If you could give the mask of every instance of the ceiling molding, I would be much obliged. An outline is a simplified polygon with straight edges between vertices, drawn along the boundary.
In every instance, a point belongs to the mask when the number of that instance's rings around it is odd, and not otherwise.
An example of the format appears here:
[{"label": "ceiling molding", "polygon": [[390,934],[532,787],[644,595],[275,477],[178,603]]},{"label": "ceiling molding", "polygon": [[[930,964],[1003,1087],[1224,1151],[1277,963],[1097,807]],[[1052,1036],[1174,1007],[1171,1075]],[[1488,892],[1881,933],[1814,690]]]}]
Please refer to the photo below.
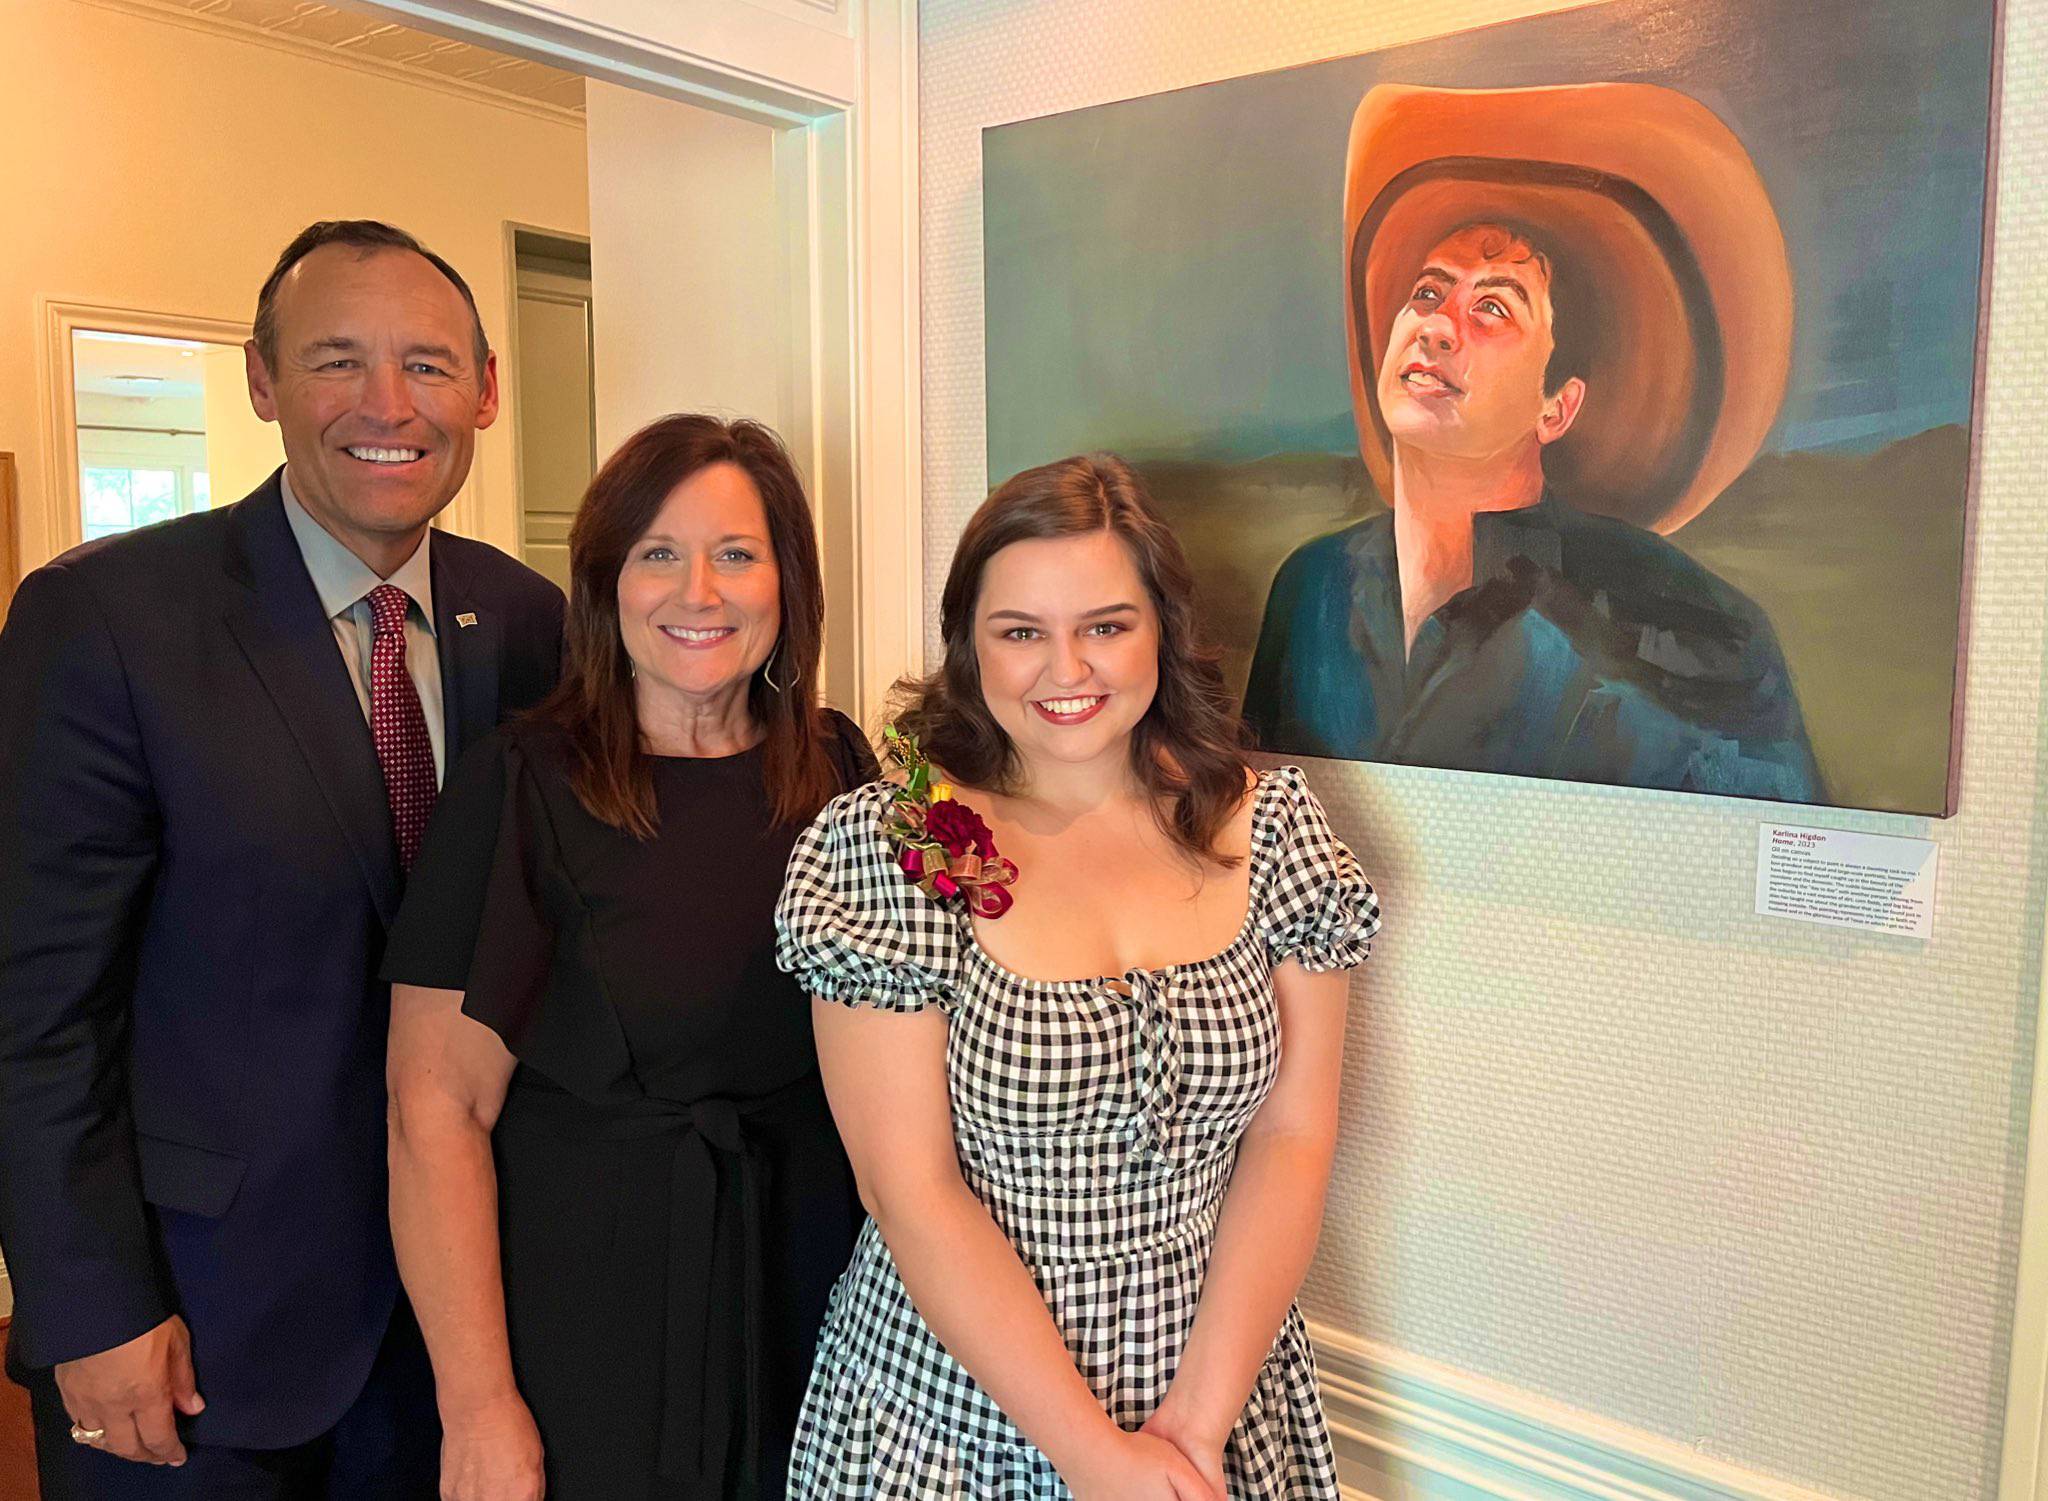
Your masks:
[{"label": "ceiling molding", "polygon": [[330,6],[298,0],[76,0],[82,4],[261,46],[347,69],[402,82],[581,129],[586,126],[581,78],[575,74]]}]

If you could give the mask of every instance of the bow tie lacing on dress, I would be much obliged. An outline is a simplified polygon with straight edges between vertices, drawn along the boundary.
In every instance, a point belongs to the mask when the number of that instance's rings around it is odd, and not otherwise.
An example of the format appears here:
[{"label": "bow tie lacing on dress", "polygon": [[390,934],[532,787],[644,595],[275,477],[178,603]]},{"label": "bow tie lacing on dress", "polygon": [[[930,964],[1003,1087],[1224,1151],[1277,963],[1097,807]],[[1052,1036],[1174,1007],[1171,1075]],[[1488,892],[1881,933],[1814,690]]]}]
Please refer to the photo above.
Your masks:
[{"label": "bow tie lacing on dress", "polygon": [[1182,1038],[1172,1002],[1178,989],[1177,966],[1155,971],[1135,969],[1104,983],[1103,990],[1133,1012],[1136,1045],[1133,1060],[1133,1080],[1136,1111],[1128,1129],[1132,1163],[1149,1165],[1158,1160],[1161,1148],[1180,1115],[1183,1075]]}]

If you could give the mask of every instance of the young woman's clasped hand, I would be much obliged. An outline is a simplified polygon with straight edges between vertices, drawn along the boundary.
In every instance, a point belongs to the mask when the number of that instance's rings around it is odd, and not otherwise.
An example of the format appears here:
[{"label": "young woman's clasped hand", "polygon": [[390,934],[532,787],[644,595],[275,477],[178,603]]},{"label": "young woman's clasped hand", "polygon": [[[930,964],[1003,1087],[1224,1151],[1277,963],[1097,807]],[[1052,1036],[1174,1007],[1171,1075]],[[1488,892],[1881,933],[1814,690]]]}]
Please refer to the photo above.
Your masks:
[{"label": "young woman's clasped hand", "polygon": [[1077,1501],[1230,1501],[1223,1481],[1220,1444],[1214,1454],[1212,1471],[1206,1477],[1177,1445],[1151,1432],[1127,1433],[1118,1429],[1101,1443],[1099,1458],[1092,1455],[1070,1471],[1062,1471]]},{"label": "young woman's clasped hand", "polygon": [[1207,1431],[1176,1404],[1173,1391],[1167,1397],[1140,1430],[1140,1437],[1156,1438],[1170,1445],[1188,1462],[1202,1482],[1218,1497],[1228,1501],[1224,1473],[1223,1456],[1230,1428],[1227,1422]]}]

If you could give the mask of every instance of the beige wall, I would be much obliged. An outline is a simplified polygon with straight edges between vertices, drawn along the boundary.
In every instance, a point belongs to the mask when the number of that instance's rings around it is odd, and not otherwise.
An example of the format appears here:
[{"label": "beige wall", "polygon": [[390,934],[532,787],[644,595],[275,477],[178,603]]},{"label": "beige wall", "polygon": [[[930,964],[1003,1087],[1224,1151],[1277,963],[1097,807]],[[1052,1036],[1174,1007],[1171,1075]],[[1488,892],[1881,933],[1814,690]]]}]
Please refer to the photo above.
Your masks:
[{"label": "beige wall", "polygon": [[[1308,776],[1386,897],[1385,935],[1354,987],[1340,1153],[1319,1257],[1302,1295],[1311,1318],[1526,1396],[1650,1434],[1754,1476],[1725,1494],[1781,1496],[1789,1483],[1860,1501],[1986,1501],[1996,1490],[2048,865],[2048,741],[2042,722],[2048,497],[2039,473],[2048,341],[2029,283],[2048,236],[2048,177],[2032,169],[2048,147],[2048,0],[2007,0],[1999,182],[1957,817],[1925,820],[1376,765],[1312,762]],[[927,615],[932,618],[960,527],[986,489],[981,133],[987,126],[1356,53],[1563,6],[1519,0],[1189,0],[957,0],[924,7],[920,65]],[[1792,821],[1930,837],[1943,847],[1934,937],[1924,944],[1756,917],[1752,908],[1757,823]],[[1693,44],[1678,21],[1645,48]],[[1428,1494],[1510,1494],[1450,1485]]]},{"label": "beige wall", "polygon": [[245,351],[231,346],[208,345],[201,351],[207,456],[212,493],[218,505],[248,493],[282,461],[282,443],[278,428],[256,416],[248,395]]},{"label": "beige wall", "polygon": [[[379,217],[405,226],[450,259],[473,285],[494,343],[502,343],[512,307],[503,226],[509,220],[581,235],[587,228],[583,129],[216,34],[67,0],[10,0],[0,13],[0,201],[8,205],[4,252],[0,250],[0,448],[19,457],[24,566],[46,560],[44,405],[38,373],[38,297],[247,322],[261,281],[290,235],[317,218]],[[470,484],[485,515],[516,519],[513,433],[509,413],[481,440]],[[489,540],[516,547],[516,534],[494,520]]]},{"label": "beige wall", "polygon": [[756,418],[780,430],[790,421],[791,362],[783,229],[775,198],[774,133],[769,127],[612,86],[591,83],[588,92],[594,342],[600,456],[652,418],[683,410]]}]

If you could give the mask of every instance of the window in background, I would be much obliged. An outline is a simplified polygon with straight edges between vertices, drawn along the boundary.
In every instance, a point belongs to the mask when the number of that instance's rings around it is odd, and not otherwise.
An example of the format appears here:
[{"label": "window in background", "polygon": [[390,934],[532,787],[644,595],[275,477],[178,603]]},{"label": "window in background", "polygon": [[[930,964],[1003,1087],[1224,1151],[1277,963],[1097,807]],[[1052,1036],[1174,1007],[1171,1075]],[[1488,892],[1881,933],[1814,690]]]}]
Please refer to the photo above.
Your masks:
[{"label": "window in background", "polygon": [[[196,497],[192,480],[205,481],[204,471],[189,472],[178,468],[119,468],[84,463],[81,469],[81,490],[84,536],[89,539],[132,529],[205,508],[203,497]],[[196,503],[180,503],[187,496],[195,496]]]},{"label": "window in background", "polygon": [[257,419],[248,401],[240,346],[107,330],[73,329],[72,354],[82,536],[90,540],[210,508],[216,474],[231,499],[251,490],[283,458],[275,428]]}]

